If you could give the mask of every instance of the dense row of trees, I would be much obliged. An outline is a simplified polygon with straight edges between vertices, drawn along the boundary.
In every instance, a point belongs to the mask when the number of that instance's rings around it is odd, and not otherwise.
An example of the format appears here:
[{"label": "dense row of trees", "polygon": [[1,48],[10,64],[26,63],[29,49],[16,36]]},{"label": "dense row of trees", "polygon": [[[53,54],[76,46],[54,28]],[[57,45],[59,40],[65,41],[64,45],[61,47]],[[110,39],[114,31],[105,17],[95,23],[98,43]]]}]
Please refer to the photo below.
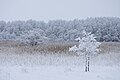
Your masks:
[{"label": "dense row of trees", "polygon": [[14,21],[10,22],[0,21],[0,39],[3,40],[17,40],[30,43],[36,42],[53,41],[72,41],[76,38],[80,36],[82,36],[81,33],[82,30],[85,30],[89,32],[93,32],[91,33],[96,35],[94,36],[97,36],[97,40],[100,41],[120,41],[120,18],[112,17],[101,17],[103,18],[97,17],[99,18],[88,18],[84,20],[81,20],[77,19],[68,21],[62,20],[52,20],[46,23],[43,21],[28,20],[26,21]]}]

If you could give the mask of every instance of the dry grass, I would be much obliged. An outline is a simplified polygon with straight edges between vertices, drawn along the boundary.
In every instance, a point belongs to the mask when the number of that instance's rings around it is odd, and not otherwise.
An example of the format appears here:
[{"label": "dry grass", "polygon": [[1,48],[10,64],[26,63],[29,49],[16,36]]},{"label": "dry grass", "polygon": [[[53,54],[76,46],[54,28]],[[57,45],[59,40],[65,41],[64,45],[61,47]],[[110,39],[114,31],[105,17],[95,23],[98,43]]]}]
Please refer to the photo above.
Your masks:
[{"label": "dry grass", "polygon": [[6,51],[3,49],[6,49],[10,51],[9,49],[12,49],[12,52],[14,49],[14,53],[22,53],[20,54],[25,53],[33,53],[40,52],[40,53],[44,52],[45,53],[46,52],[57,53],[60,52],[58,53],[66,52],[64,53],[68,52],[69,48],[70,47],[74,45],[74,44],[78,44],[77,43],[69,42],[56,42],[46,43],[42,43],[38,45],[33,46],[22,44],[24,43],[19,44],[21,43],[16,42],[12,44],[11,45],[11,41],[10,44],[8,41],[7,43],[3,42],[4,43],[0,43],[0,49]]},{"label": "dry grass", "polygon": [[[53,65],[51,64],[59,65],[57,64],[64,65],[82,65],[83,63],[83,59],[84,57],[80,55],[74,54],[73,53],[68,51],[69,47],[70,47],[78,43],[70,42],[53,42],[44,44],[36,45],[37,46],[22,45],[18,42],[13,42],[7,41],[9,42],[0,42],[0,65],[31,65],[45,65],[43,64],[49,65],[47,64]],[[120,65],[119,62],[120,58],[119,60],[120,54],[119,55],[120,49],[120,43],[116,42],[104,42],[100,45],[101,53],[105,53],[98,56],[91,60],[93,60],[91,64],[96,64],[100,62],[104,64],[104,63],[110,65],[113,63]],[[52,52],[55,55],[51,55]],[[108,53],[110,54],[107,54]]]},{"label": "dry grass", "polygon": [[[21,54],[26,53],[37,53],[35,52],[40,53],[49,53],[47,52],[52,53],[68,53],[69,47],[73,46],[74,45],[79,43],[75,42],[54,42],[42,44],[37,45],[33,46],[23,44],[23,43],[12,41],[0,41],[0,51],[4,51],[5,53],[5,51],[10,52],[12,51],[13,53],[17,53]],[[120,43],[118,42],[102,42],[101,46],[100,44],[101,53],[105,53],[108,52],[106,53],[113,52],[120,52]]]},{"label": "dry grass", "polygon": [[103,53],[116,52],[120,52],[120,43],[118,42],[103,42],[100,46],[101,52]]}]

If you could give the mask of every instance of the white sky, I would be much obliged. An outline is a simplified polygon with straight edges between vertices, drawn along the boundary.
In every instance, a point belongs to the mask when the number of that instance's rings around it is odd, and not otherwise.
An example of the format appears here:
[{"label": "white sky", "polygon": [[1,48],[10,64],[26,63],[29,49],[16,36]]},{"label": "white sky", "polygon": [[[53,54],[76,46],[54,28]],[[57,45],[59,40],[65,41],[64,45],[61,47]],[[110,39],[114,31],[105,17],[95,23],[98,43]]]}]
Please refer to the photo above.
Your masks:
[{"label": "white sky", "polygon": [[61,19],[68,20],[77,18],[82,19],[84,19],[88,17],[120,17],[120,0],[0,0],[0,20],[10,21],[17,20],[26,20],[30,19],[37,20],[43,20],[45,21],[57,19]]}]

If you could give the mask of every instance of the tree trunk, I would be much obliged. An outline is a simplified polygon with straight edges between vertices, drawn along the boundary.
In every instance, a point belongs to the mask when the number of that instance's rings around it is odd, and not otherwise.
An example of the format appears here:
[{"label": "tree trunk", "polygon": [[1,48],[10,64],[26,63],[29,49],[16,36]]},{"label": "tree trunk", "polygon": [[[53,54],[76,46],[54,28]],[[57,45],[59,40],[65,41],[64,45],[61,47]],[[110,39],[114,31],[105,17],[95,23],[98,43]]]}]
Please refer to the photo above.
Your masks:
[{"label": "tree trunk", "polygon": [[87,53],[86,55],[85,53],[85,72],[88,72],[90,69],[90,58]]},{"label": "tree trunk", "polygon": [[88,55],[88,70],[89,72],[90,61],[90,57]]},{"label": "tree trunk", "polygon": [[87,55],[85,53],[85,72],[89,71],[88,70],[88,66],[87,68],[88,64],[87,66],[88,62]]}]

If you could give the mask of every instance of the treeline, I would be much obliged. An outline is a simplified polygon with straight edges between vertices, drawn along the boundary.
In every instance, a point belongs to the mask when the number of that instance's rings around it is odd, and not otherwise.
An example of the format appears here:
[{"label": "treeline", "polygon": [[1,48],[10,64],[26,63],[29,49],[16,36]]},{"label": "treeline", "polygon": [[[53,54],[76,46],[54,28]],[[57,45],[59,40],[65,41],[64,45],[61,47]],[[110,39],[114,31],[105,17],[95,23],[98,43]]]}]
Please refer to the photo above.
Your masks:
[{"label": "treeline", "polygon": [[96,40],[97,39],[99,41],[106,41],[119,42],[120,40],[120,18],[114,17],[99,17],[95,18],[88,18],[84,20],[82,20],[76,19],[68,21],[64,20],[50,20],[49,22],[39,21],[32,20],[22,21],[12,21],[10,22],[0,21],[0,39],[3,40],[15,40],[31,43],[36,43],[36,44],[40,42],[53,41],[72,41],[76,38],[80,36],[82,36],[82,30],[87,30],[85,31],[91,32],[97,36]]}]

